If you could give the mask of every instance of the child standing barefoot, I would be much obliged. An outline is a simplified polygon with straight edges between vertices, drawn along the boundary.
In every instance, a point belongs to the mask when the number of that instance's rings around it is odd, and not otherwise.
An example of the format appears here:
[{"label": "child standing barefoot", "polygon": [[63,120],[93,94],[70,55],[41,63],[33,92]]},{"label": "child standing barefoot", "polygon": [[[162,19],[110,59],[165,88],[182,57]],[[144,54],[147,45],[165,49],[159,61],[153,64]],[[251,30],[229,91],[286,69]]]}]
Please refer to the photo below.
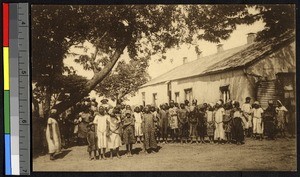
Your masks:
[{"label": "child standing barefoot", "polygon": [[200,143],[206,144],[205,143],[205,141],[204,141],[206,133],[206,128],[207,130],[206,124],[207,120],[206,119],[206,114],[205,109],[206,109],[204,104],[200,106],[199,106],[198,110],[199,108],[198,124],[198,131],[197,131],[200,138]]},{"label": "child standing barefoot", "polygon": [[214,107],[213,103],[209,103],[211,104],[208,104],[208,107],[206,112],[207,116],[207,134],[209,138],[209,142],[212,143],[213,143],[214,133],[214,116],[213,112],[214,110],[213,106]]},{"label": "child standing barefoot", "polygon": [[144,117],[143,122],[144,141],[144,145],[145,151],[146,153],[150,153],[150,151],[154,151],[154,153],[157,149],[157,142],[155,138],[155,127],[154,123],[155,119],[154,115],[150,112],[149,107],[145,107],[144,111],[144,115],[142,116]]},{"label": "child standing barefoot", "polygon": [[136,141],[134,134],[134,118],[132,116],[132,112],[130,110],[126,110],[125,113],[125,117],[123,121],[123,140],[124,144],[126,144],[127,155],[128,157],[132,157],[132,146]]},{"label": "child standing barefoot", "polygon": [[95,159],[97,147],[97,139],[95,131],[95,126],[93,124],[89,124],[88,127],[88,131],[87,138],[88,146],[87,150],[89,154],[89,159],[91,160]]},{"label": "child standing barefoot", "polygon": [[240,109],[240,105],[238,101],[237,103],[236,100],[233,104],[233,109],[232,113],[233,121],[233,129],[232,127],[234,138],[236,141],[237,145],[238,145],[242,144],[244,140],[244,136],[243,123],[244,123],[242,119],[242,114]]},{"label": "child standing barefoot", "polygon": [[[103,106],[100,106],[99,109],[99,113],[96,113],[94,120],[93,124],[94,123],[96,128],[97,142],[99,154],[99,159],[100,159],[104,158],[102,159],[106,160],[105,153],[107,145],[107,139],[108,121],[110,117],[108,117],[110,116],[105,114],[105,110]],[[102,150],[102,154],[101,152]]]},{"label": "child standing barefoot", "polygon": [[180,107],[182,109],[179,109],[178,116],[178,123],[180,139],[181,145],[183,142],[183,138],[186,144],[187,143],[188,135],[188,122],[187,111],[184,104],[182,103],[181,102]]},{"label": "child standing barefoot", "polygon": [[169,122],[171,130],[172,143],[177,142],[178,138],[178,108],[176,107],[175,106],[173,99],[170,103],[169,114],[169,120],[170,120]]},{"label": "child standing barefoot", "polygon": [[215,106],[216,107],[215,116],[215,126],[214,139],[218,141],[219,144],[224,144],[224,142],[223,142],[225,138],[225,133],[223,125],[223,123],[225,112],[224,108],[222,106],[222,102],[220,101],[218,101]]},{"label": "child standing barefoot", "polygon": [[120,134],[120,124],[121,122],[120,117],[119,117],[114,113],[116,113],[115,109],[111,114],[109,121],[109,125],[108,140],[108,147],[110,150],[110,157],[112,160],[113,156],[113,150],[116,150],[116,155],[119,159],[120,158],[119,153],[119,147],[123,145],[122,144]]},{"label": "child standing barefoot", "polygon": [[137,139],[137,141],[139,144],[142,140],[142,136],[143,136],[141,125],[142,127],[142,114],[139,107],[136,107],[134,110],[134,121],[135,121],[134,125],[135,131],[135,135]]},{"label": "child standing barefoot", "polygon": [[227,143],[229,143],[230,144],[232,140],[232,135],[231,131],[232,127],[232,120],[231,116],[232,110],[232,106],[230,102],[226,103],[225,103],[224,107],[225,111],[224,122],[223,120],[224,124],[225,134],[226,135]]},{"label": "child standing barefoot", "polygon": [[253,133],[256,140],[256,135],[259,135],[261,141],[263,138],[263,126],[262,115],[264,112],[264,111],[260,106],[258,101],[255,101],[254,103],[254,107],[252,112],[253,116]]}]

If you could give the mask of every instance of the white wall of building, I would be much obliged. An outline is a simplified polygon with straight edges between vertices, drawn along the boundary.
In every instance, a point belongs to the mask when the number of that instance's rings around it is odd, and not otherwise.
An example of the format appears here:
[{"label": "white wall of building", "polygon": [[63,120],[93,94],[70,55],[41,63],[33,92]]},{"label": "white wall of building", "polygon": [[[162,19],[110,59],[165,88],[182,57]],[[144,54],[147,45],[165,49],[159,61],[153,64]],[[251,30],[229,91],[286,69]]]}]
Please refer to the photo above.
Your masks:
[{"label": "white wall of building", "polygon": [[[247,96],[253,97],[255,96],[254,89],[251,83],[242,70],[237,70],[235,71],[230,71],[218,74],[211,75],[184,79],[170,82],[171,86],[172,94],[172,100],[176,101],[175,94],[176,92],[179,93],[178,103],[183,103],[186,98],[185,93],[185,89],[192,89],[192,99],[197,99],[200,104],[205,102],[208,103],[212,102],[214,103],[224,96],[221,94],[220,87],[223,86],[228,85],[231,100],[235,100],[243,102]],[[142,92],[145,92],[145,103],[153,105],[153,94],[156,93],[157,95],[157,105],[169,102],[166,83],[150,86],[140,89],[136,96],[129,98],[127,103],[133,105],[139,105],[143,104],[142,96]]]}]

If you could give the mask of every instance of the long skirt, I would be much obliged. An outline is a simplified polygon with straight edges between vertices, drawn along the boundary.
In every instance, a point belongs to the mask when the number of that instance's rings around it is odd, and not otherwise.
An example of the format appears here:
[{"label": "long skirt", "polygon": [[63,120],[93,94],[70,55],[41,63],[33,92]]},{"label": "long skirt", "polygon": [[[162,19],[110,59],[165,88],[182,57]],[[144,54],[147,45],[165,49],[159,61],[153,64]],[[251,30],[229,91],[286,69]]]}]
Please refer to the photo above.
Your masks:
[{"label": "long skirt", "polygon": [[200,123],[198,126],[198,134],[200,137],[204,137],[206,134],[206,129],[207,129],[204,123]]},{"label": "long skirt", "polygon": [[53,153],[59,153],[61,150],[61,139],[60,132],[58,126],[53,126],[53,131],[53,135],[51,139],[50,136],[50,130],[51,129],[48,127],[53,125],[48,125],[46,131],[46,138],[48,146],[48,149],[50,154]]},{"label": "long skirt", "polygon": [[123,145],[122,144],[122,143],[120,135],[116,133],[111,133],[107,139],[107,147],[110,149],[115,149]]},{"label": "long skirt", "polygon": [[188,135],[188,130],[189,128],[188,123],[184,123],[184,124],[179,123],[179,136],[184,137],[188,137],[189,133]]},{"label": "long skirt", "polygon": [[222,122],[220,123],[216,123],[215,126],[216,126],[214,134],[214,139],[217,140],[219,138],[223,140],[225,139],[225,132],[223,127],[223,123]]},{"label": "long skirt", "polygon": [[155,138],[155,127],[153,127],[149,125],[150,126],[145,126],[144,135],[144,146],[146,150],[150,149],[151,148],[156,149],[157,147],[157,142]]},{"label": "long skirt", "polygon": [[276,133],[276,129],[274,121],[266,121],[264,122],[264,126],[265,134],[270,138],[274,138],[274,137]]},{"label": "long skirt", "polygon": [[134,144],[136,141],[134,129],[134,127],[130,125],[126,127],[123,131],[123,144]]},{"label": "long skirt", "polygon": [[193,138],[197,137],[198,135],[197,128],[197,124],[190,124],[189,126],[190,130],[189,128],[190,137]]},{"label": "long skirt", "polygon": [[168,121],[165,119],[163,119],[161,123],[160,130],[160,134],[162,138],[167,138],[168,136]]},{"label": "long skirt", "polygon": [[240,118],[235,118],[233,119],[232,130],[232,139],[237,140],[235,141],[240,142],[244,141],[244,131],[242,123],[242,119],[241,121]]},{"label": "long skirt", "polygon": [[207,127],[207,135],[210,136],[214,136],[214,126],[215,126],[213,122],[208,122]]}]

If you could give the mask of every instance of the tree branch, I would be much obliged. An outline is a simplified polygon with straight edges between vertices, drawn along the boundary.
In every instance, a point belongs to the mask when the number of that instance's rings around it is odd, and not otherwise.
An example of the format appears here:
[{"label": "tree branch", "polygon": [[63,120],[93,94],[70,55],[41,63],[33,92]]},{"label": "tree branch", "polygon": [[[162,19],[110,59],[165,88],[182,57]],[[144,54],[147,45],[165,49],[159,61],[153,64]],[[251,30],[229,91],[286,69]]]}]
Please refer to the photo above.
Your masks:
[{"label": "tree branch", "polygon": [[57,109],[58,114],[62,113],[64,111],[75,104],[79,101],[84,97],[89,94],[90,91],[95,88],[97,84],[98,84],[110,73],[112,69],[115,65],[126,47],[131,39],[131,33],[129,34],[123,34],[125,35],[123,39],[118,44],[118,46],[113,54],[109,63],[99,72],[94,75],[93,78],[86,83],[86,87],[81,91],[74,93],[70,94],[70,99],[63,101],[53,107]]}]

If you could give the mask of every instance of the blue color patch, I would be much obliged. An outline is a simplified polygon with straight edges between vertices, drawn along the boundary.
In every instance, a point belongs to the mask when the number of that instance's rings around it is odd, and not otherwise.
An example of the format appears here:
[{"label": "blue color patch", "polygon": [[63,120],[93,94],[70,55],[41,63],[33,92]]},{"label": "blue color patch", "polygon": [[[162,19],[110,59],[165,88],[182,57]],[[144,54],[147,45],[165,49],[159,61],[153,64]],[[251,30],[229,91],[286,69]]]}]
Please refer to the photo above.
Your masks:
[{"label": "blue color patch", "polygon": [[11,160],[11,143],[10,134],[5,134],[5,174],[8,175],[12,175]]}]

